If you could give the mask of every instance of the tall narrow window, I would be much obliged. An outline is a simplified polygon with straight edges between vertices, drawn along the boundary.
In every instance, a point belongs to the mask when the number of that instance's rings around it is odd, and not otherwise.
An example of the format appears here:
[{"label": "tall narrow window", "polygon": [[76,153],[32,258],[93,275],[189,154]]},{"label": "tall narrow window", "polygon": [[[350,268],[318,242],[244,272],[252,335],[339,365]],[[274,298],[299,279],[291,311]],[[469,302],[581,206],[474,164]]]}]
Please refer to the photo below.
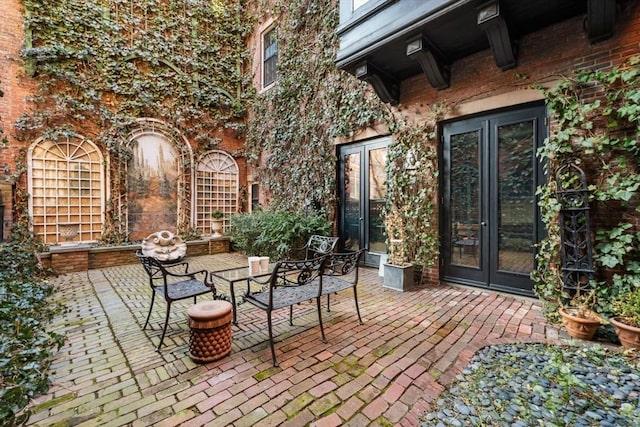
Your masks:
[{"label": "tall narrow window", "polygon": [[260,201],[259,188],[259,184],[252,184],[251,187],[251,212],[254,212],[260,209]]},{"label": "tall narrow window", "polygon": [[274,28],[263,34],[263,55],[262,59],[263,83],[263,89],[273,84],[277,79],[277,33],[275,28]]},{"label": "tall narrow window", "polygon": [[29,153],[29,191],[32,196],[31,205],[34,232],[41,237],[45,244],[88,242],[97,240],[101,236],[104,206],[104,181],[103,156],[93,143],[85,139],[77,137],[71,137],[61,141],[40,140],[33,144]]},{"label": "tall narrow window", "polygon": [[197,192],[196,225],[203,234],[208,234],[211,229],[211,213],[218,210],[223,212],[224,229],[228,228],[228,222],[231,215],[238,212],[239,173],[239,169],[234,159],[224,151],[211,151],[203,156],[197,165],[196,180]]}]

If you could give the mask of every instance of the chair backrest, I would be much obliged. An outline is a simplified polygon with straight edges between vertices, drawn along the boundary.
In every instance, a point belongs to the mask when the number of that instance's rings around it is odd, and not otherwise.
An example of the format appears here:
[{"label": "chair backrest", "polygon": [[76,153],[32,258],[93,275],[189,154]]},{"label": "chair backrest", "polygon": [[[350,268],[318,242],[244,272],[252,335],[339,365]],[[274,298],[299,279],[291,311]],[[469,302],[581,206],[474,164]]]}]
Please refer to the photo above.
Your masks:
[{"label": "chair backrest", "polygon": [[151,280],[165,278],[166,280],[166,271],[163,264],[158,260],[152,256],[144,255],[141,250],[136,251],[136,255]]},{"label": "chair backrest", "polygon": [[331,276],[346,276],[352,273],[354,273],[351,278],[354,284],[358,279],[358,269],[361,257],[364,252],[364,248],[357,251],[338,253],[333,253],[328,256],[327,263],[325,264],[324,275]]},{"label": "chair backrest", "polygon": [[321,277],[328,257],[324,255],[319,257],[306,260],[280,261],[275,266],[270,278],[269,284],[271,289],[284,286],[289,287],[304,286],[318,279],[321,281]]},{"label": "chair backrest", "polygon": [[305,247],[306,248],[305,259],[310,259],[314,258],[331,253],[335,250],[339,237],[312,235],[309,239]]}]

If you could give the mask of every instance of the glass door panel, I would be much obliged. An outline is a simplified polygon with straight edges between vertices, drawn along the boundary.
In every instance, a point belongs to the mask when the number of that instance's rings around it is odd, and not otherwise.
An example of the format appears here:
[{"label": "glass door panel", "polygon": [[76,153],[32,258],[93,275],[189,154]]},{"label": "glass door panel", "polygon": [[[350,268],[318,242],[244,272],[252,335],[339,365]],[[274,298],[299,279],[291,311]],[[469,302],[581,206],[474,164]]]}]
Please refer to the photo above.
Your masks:
[{"label": "glass door panel", "polygon": [[479,129],[468,132],[451,135],[450,142],[450,158],[451,163],[450,170],[450,213],[451,247],[450,259],[452,264],[471,267],[479,268],[480,220],[480,139],[481,133]]},{"label": "glass door panel", "polygon": [[386,179],[386,174],[385,167],[387,159],[387,148],[377,148],[369,151],[369,183],[368,187],[369,199],[369,215],[368,219],[369,229],[369,251],[382,254],[387,253],[386,240],[386,235],[384,223],[384,218],[382,214],[385,203],[386,191],[385,183]]},{"label": "glass door panel", "polygon": [[357,250],[361,247],[360,234],[361,213],[360,209],[361,205],[361,187],[360,183],[361,167],[361,155],[359,151],[354,153],[345,154],[343,158],[344,164],[343,183],[344,199],[343,241],[345,249]]},{"label": "glass door panel", "polygon": [[512,124],[497,126],[498,148],[498,207],[497,226],[498,246],[497,269],[506,272],[528,274],[533,270],[534,238],[535,189],[534,180],[534,168],[535,124],[533,120],[528,120]]}]

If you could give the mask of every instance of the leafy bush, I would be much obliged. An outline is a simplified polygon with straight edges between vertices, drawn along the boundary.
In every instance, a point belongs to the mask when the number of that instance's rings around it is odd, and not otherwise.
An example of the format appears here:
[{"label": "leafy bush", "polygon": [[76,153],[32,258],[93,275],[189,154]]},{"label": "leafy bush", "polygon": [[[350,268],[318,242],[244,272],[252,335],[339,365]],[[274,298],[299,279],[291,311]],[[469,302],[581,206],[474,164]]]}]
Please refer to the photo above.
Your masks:
[{"label": "leafy bush", "polygon": [[50,304],[47,300],[54,288],[45,281],[45,273],[39,264],[35,250],[35,245],[18,230],[13,230],[11,242],[0,246],[0,420],[2,425],[18,425],[24,423],[30,414],[24,410],[30,399],[48,390],[49,382],[47,371],[53,349],[60,347],[64,341],[60,335],[46,330],[48,322],[58,310],[57,306]]},{"label": "leafy bush", "polygon": [[[564,165],[576,165],[585,172],[590,194],[589,202],[592,221],[595,279],[591,285],[596,292],[597,303],[596,311],[605,317],[616,315],[611,303],[619,296],[633,289],[640,280],[640,147],[638,141],[640,131],[640,56],[633,56],[620,66],[605,70],[578,70],[573,78],[564,78],[552,89],[546,92],[547,105],[553,119],[553,132],[538,153],[544,163],[547,175],[559,179],[563,187],[570,189],[572,176],[556,176]],[[564,296],[561,275],[561,232],[559,222],[560,201],[556,193],[558,182],[550,178],[547,184],[538,188],[539,204],[547,235],[538,245],[536,268],[532,273],[536,294],[545,304],[545,314],[552,319]]]},{"label": "leafy bush", "polygon": [[616,315],[621,317],[623,322],[640,329],[640,286],[632,291],[620,294],[611,304]]},{"label": "leafy bush", "polygon": [[236,250],[251,256],[257,255],[270,257],[275,260],[298,257],[294,250],[303,246],[312,234],[329,235],[331,230],[331,224],[325,216],[317,214],[311,214],[307,215],[282,211],[264,212],[236,215],[231,217],[231,229],[227,234],[230,238]]}]

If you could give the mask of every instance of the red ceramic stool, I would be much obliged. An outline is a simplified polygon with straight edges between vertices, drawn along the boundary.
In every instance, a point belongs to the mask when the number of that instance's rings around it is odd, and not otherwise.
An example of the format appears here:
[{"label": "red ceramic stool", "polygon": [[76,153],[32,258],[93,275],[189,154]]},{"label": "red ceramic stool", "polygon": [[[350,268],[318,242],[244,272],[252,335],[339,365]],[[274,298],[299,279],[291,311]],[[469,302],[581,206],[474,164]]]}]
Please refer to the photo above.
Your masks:
[{"label": "red ceramic stool", "polygon": [[229,302],[216,300],[197,303],[188,309],[190,336],[189,357],[197,362],[202,363],[214,361],[223,358],[231,352],[232,336],[232,306]]}]

